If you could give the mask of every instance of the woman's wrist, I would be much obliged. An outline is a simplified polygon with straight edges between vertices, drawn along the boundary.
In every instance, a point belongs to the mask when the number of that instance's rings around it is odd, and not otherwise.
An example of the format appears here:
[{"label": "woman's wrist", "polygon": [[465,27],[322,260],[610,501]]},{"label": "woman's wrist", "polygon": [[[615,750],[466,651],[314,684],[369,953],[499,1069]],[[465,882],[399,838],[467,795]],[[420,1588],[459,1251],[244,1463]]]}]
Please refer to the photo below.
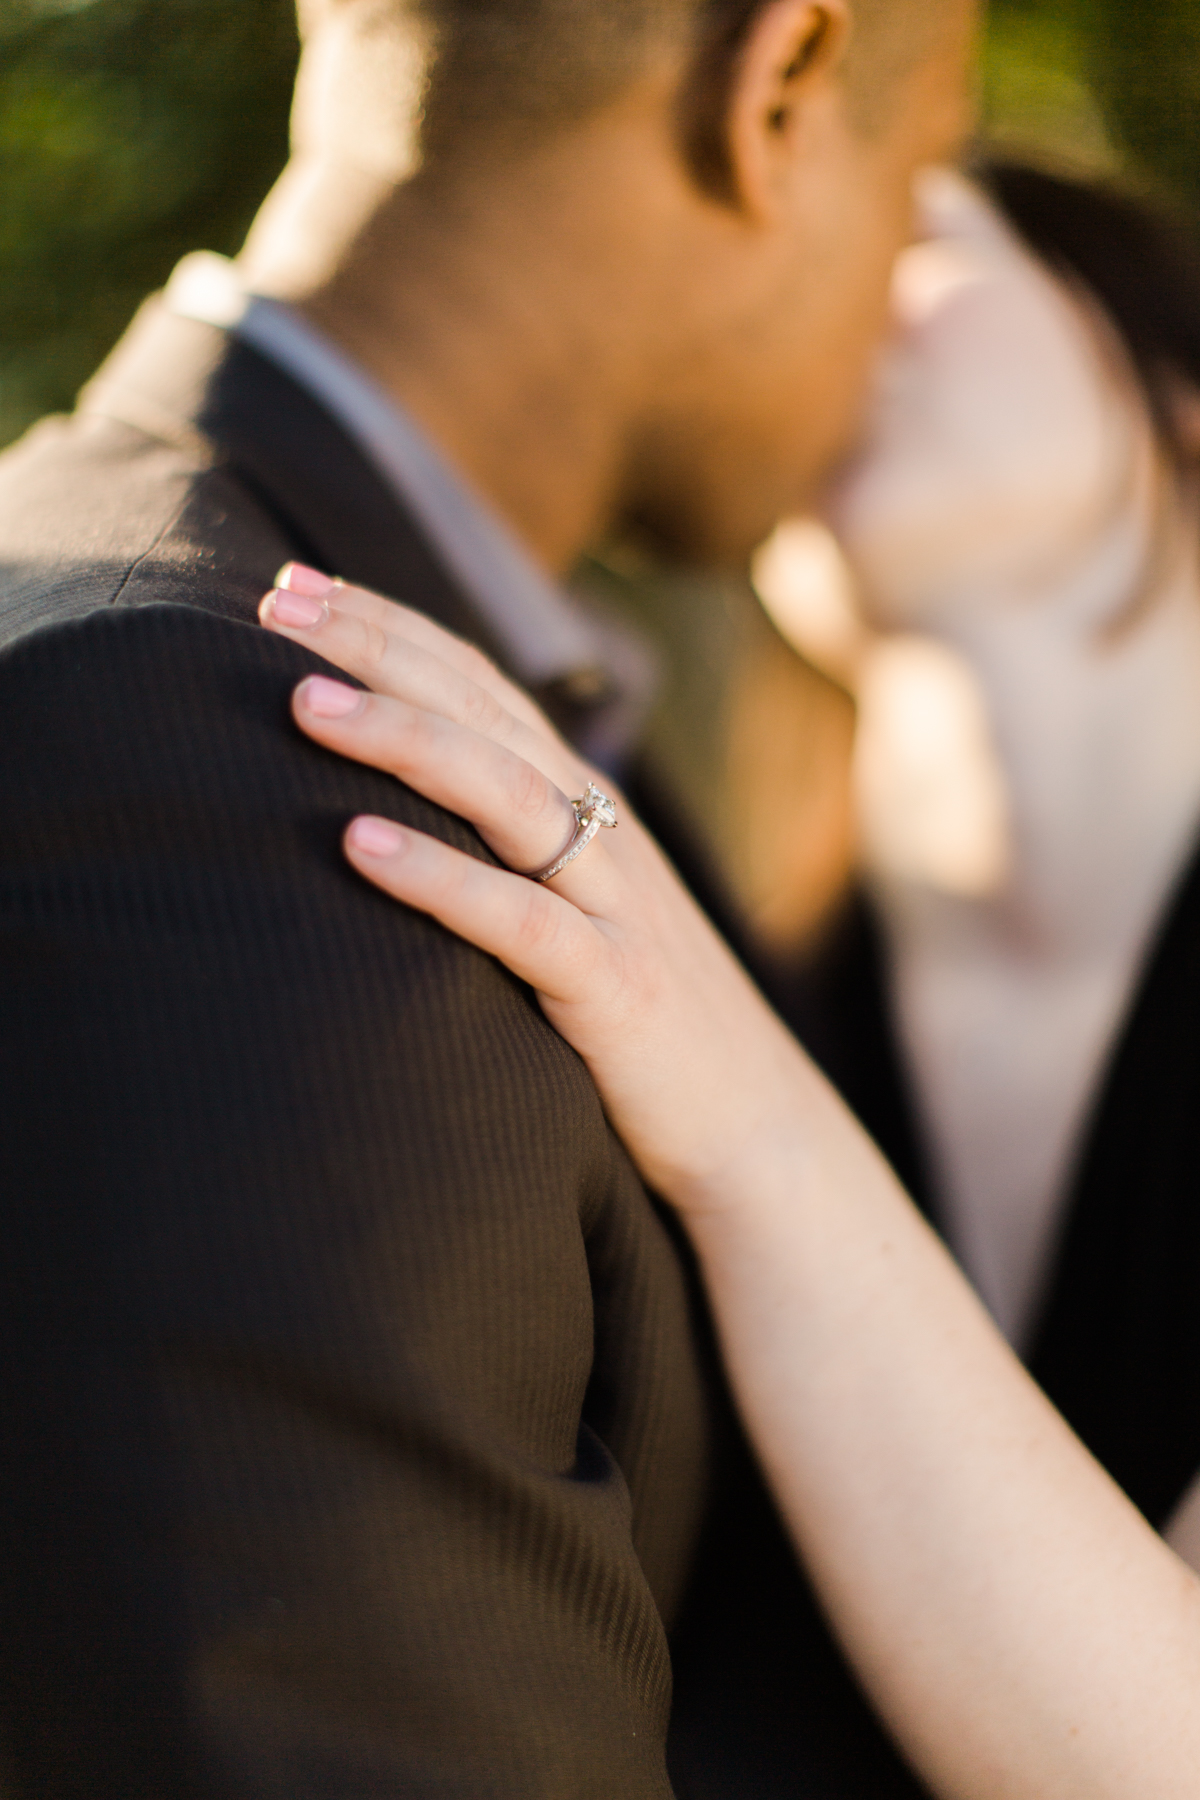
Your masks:
[{"label": "woman's wrist", "polygon": [[660,1185],[665,1196],[696,1229],[737,1230],[740,1221],[801,1204],[814,1187],[821,1129],[814,1112],[815,1088],[821,1079],[799,1053],[775,1079],[747,1085],[751,1090],[735,1113],[728,1095],[707,1144],[697,1143],[695,1157]]},{"label": "woman's wrist", "polygon": [[798,1047],[786,1080],[770,1101],[765,1090],[757,1116],[739,1134],[730,1133],[721,1156],[663,1190],[683,1218],[701,1261],[715,1270],[747,1256],[755,1263],[776,1254],[792,1260],[794,1276],[799,1276],[799,1262],[816,1266],[841,1255],[849,1242],[857,1245],[856,1257],[899,1233],[909,1221],[909,1206],[893,1170],[819,1070]]}]

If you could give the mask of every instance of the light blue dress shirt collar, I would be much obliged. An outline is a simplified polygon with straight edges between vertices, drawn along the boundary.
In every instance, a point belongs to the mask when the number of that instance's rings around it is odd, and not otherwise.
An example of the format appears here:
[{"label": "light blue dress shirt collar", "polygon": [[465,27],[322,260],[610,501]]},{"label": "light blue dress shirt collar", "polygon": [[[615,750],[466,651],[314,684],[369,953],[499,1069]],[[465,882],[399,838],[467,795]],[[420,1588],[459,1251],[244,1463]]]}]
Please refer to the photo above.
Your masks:
[{"label": "light blue dress shirt collar", "polygon": [[206,251],[187,256],[177,267],[165,291],[164,302],[175,313],[231,331],[291,376],[338,420],[407,507],[474,604],[518,679],[535,690],[559,683],[582,694],[601,686],[608,698],[595,709],[583,749],[609,767],[624,756],[642,720],[656,681],[652,657],[638,638],[611,619],[598,617],[544,573],[495,511],[449,463],[408,413],[343,350],[290,306],[246,291],[234,262]]}]

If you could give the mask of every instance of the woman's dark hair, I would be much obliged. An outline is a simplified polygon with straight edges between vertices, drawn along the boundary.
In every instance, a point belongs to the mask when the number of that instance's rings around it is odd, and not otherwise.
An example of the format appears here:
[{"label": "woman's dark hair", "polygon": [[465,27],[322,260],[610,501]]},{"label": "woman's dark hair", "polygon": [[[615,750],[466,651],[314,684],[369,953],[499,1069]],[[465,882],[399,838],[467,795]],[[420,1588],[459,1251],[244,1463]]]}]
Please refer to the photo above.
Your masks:
[{"label": "woman's dark hair", "polygon": [[972,171],[1034,253],[1065,280],[1085,287],[1099,302],[1123,338],[1165,446],[1179,463],[1194,462],[1196,452],[1182,441],[1175,401],[1181,380],[1200,391],[1200,246],[1181,222],[1162,208],[1108,184],[1066,179],[1017,162],[989,161]]}]

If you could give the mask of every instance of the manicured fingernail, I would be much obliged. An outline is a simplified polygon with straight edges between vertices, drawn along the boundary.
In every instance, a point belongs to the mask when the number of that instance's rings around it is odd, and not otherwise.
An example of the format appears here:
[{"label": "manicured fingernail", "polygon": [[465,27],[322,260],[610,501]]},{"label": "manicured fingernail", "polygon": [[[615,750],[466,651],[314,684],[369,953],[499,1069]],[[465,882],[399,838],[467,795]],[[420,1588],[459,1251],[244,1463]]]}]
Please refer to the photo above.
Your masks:
[{"label": "manicured fingernail", "polygon": [[347,831],[347,843],[353,848],[367,855],[382,857],[394,855],[403,848],[405,839],[402,830],[391,822],[377,817],[363,816],[354,820]]},{"label": "manicured fingernail", "polygon": [[333,578],[311,567],[293,561],[284,565],[275,578],[275,586],[295,594],[318,598],[326,596],[332,591],[336,584]]},{"label": "manicured fingernail", "polygon": [[327,719],[344,719],[361,708],[365,699],[363,692],[331,679],[321,676],[311,676],[302,684],[300,691],[305,707],[317,717]]},{"label": "manicured fingernail", "polygon": [[293,629],[312,629],[329,618],[328,608],[316,599],[274,589],[266,598],[261,612],[280,625]]}]

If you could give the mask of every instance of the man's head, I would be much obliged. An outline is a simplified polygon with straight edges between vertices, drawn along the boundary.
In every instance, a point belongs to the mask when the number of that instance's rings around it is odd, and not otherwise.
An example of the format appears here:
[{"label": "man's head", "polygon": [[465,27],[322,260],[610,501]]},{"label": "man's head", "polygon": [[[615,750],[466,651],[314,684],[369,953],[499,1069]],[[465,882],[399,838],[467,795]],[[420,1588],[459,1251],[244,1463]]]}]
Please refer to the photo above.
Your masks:
[{"label": "man's head", "polygon": [[[294,125],[300,164],[343,171],[344,219],[354,215],[353,182],[374,183],[373,220],[339,257],[327,294],[381,286],[387,261],[409,299],[437,264],[428,304],[466,320],[482,342],[487,311],[523,314],[522,358],[543,335],[564,374],[567,345],[575,346],[575,381],[592,414],[574,436],[607,436],[604,508],[633,516],[688,553],[738,556],[809,483],[845,440],[886,307],[887,272],[909,228],[913,169],[950,150],[961,128],[973,0],[300,0],[305,46]],[[408,299],[398,294],[408,343],[423,334]],[[432,407],[398,381],[408,400],[447,436]],[[473,293],[454,280],[455,257],[470,264]],[[527,509],[499,494],[511,514]]]},{"label": "man's head", "polygon": [[[298,0],[301,28],[313,80],[302,84],[297,127],[312,142],[329,130],[331,101],[339,155],[358,153],[373,165],[410,170],[423,160],[461,162],[546,138],[606,106],[658,64],[682,67],[680,124],[699,177],[716,188],[728,188],[722,119],[739,58],[769,0],[362,0]],[[864,125],[885,115],[897,76],[922,58],[944,20],[945,0],[859,0],[845,66],[848,89]]]}]

